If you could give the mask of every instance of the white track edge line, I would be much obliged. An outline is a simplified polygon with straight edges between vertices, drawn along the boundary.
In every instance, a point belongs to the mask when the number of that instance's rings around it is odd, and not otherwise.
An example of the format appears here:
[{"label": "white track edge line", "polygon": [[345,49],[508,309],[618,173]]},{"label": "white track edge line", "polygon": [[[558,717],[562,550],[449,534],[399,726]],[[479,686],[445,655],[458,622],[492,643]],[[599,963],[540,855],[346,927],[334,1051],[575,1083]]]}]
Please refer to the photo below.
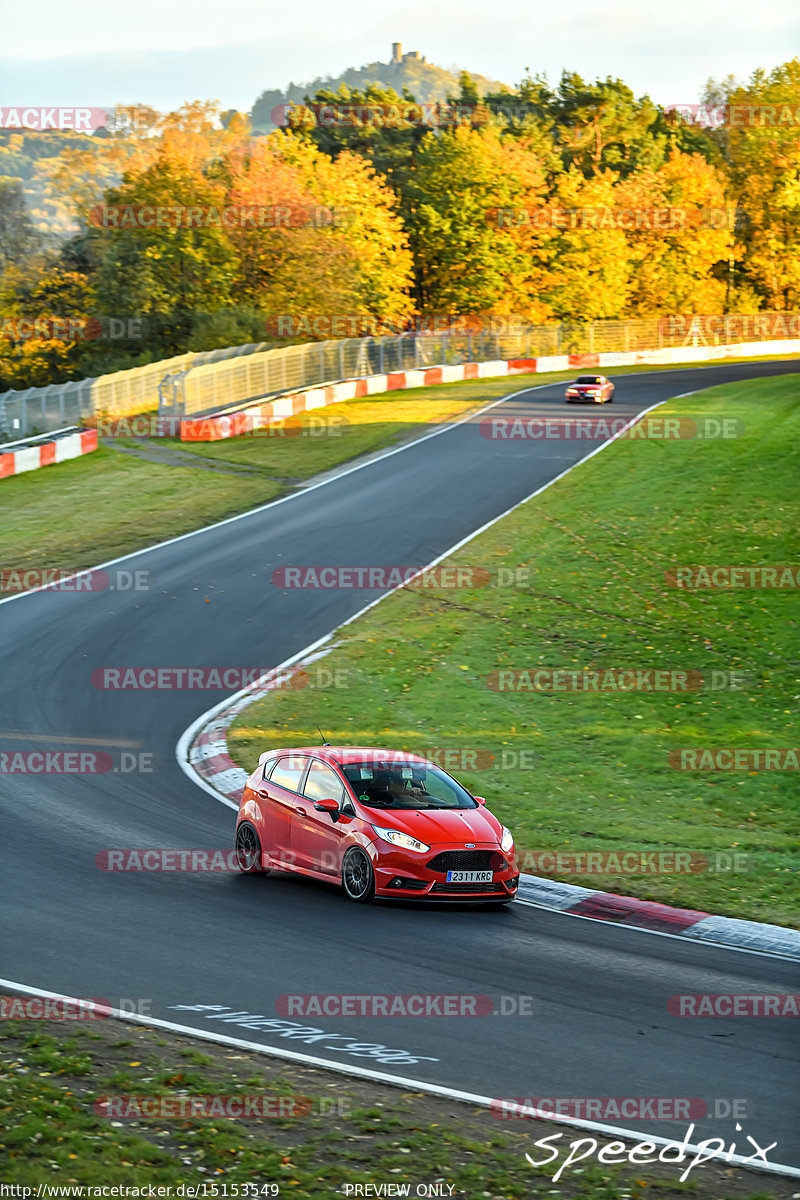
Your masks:
[{"label": "white track edge line", "polygon": [[[400,1087],[410,1088],[465,1103],[488,1107],[497,1099],[406,1077],[391,1075],[278,1048],[271,1047],[207,1030],[147,1016],[108,1009],[109,1016],[131,1023],[155,1027],[217,1043],[333,1071],[340,1074],[363,1078]],[[644,1137],[642,1131],[609,1125],[584,1119],[542,1113],[535,1118],[555,1124],[606,1134],[622,1136],[629,1140],[664,1146],[683,1145],[675,1140],[658,1135]],[[727,1157],[712,1158],[705,1161],[736,1165],[765,1173],[800,1178],[800,1168],[776,1163],[753,1162],[740,1154]],[[76,1003],[80,998],[47,991],[0,978],[0,985],[27,995]],[[694,1153],[702,1151],[700,1145],[687,1143],[685,1149]]]}]

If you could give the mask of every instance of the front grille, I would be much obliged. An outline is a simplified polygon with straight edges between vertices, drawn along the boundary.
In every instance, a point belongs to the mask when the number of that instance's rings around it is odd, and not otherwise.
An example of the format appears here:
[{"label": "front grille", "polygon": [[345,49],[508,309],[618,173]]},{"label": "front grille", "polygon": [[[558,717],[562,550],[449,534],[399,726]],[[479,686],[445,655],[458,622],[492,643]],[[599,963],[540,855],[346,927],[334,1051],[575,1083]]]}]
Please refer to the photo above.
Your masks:
[{"label": "front grille", "polygon": [[497,872],[505,870],[509,864],[498,850],[470,850],[446,851],[437,855],[426,864],[427,869],[437,873],[445,873],[451,870],[490,870]]},{"label": "front grille", "polygon": [[491,882],[461,883],[436,881],[431,888],[429,894],[461,894],[496,893],[507,894],[502,884]]}]

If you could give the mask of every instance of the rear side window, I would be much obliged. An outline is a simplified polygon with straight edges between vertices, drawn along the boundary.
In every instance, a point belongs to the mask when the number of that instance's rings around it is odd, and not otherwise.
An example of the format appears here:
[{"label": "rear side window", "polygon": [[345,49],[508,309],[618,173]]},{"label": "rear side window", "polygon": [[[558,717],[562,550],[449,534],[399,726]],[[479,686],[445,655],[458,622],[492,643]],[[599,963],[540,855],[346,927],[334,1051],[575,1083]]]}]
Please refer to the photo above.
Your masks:
[{"label": "rear side window", "polygon": [[292,791],[299,792],[300,788],[300,781],[308,763],[308,758],[301,756],[292,755],[283,757],[278,759],[270,775],[270,782]]},{"label": "rear side window", "polygon": [[344,795],[344,786],[334,770],[326,764],[314,759],[308,774],[304,788],[304,795],[312,801],[331,798],[341,803]]}]

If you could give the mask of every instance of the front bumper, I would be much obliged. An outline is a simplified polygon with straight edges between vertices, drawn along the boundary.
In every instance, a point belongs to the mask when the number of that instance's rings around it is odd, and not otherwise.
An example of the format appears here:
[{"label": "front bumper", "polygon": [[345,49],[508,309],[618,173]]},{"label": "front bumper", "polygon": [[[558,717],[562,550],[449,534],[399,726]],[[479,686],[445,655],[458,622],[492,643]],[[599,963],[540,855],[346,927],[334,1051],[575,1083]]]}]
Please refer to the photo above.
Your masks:
[{"label": "front bumper", "polygon": [[[514,850],[504,855],[497,843],[476,843],[474,851],[465,851],[463,843],[435,844],[424,856],[407,852],[382,842],[372,844],[369,849],[375,875],[375,895],[379,897],[452,902],[493,903],[513,899],[517,892],[519,873]],[[456,870],[471,869],[492,871],[492,882],[447,882],[447,869]],[[473,868],[461,864],[463,856],[471,854],[481,859],[491,856],[485,865],[477,865]]]}]

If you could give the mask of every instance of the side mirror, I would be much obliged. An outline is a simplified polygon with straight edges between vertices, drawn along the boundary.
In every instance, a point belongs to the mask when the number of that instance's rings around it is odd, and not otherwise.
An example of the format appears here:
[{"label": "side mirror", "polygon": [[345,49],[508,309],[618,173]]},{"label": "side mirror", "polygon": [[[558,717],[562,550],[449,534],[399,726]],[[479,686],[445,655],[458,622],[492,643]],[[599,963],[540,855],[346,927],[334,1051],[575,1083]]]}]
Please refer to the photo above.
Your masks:
[{"label": "side mirror", "polygon": [[314,809],[321,812],[326,812],[335,820],[339,813],[339,804],[334,798],[326,798],[314,802]]},{"label": "side mirror", "polygon": [[473,797],[480,806],[485,806],[487,802],[486,799],[480,796],[475,796]]}]

